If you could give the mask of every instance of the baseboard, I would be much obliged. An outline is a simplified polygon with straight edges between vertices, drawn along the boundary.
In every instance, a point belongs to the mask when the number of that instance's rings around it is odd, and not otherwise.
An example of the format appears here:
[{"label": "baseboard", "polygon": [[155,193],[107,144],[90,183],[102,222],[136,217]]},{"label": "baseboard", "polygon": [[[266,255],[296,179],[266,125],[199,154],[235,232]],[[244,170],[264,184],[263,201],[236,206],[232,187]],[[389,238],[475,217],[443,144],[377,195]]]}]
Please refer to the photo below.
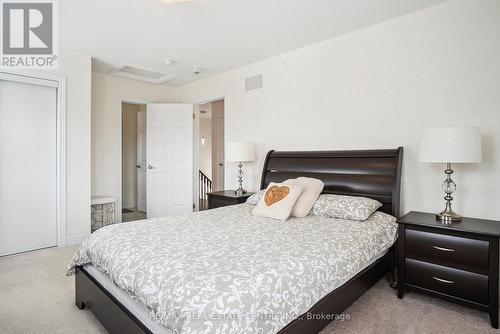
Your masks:
[{"label": "baseboard", "polygon": [[66,240],[66,246],[77,245],[81,244],[90,234],[84,234],[86,235],[67,237]]}]

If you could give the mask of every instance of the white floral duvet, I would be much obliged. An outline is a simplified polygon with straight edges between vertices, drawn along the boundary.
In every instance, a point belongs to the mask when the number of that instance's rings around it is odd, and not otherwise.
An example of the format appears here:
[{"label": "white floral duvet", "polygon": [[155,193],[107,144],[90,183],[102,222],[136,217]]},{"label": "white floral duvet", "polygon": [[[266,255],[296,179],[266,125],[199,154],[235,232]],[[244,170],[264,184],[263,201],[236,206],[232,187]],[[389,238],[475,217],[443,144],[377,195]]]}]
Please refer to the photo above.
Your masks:
[{"label": "white floral duvet", "polygon": [[190,214],[186,216],[159,218],[107,226],[95,232],[83,242],[71,262],[68,273],[73,273],[75,267],[91,263],[108,275],[113,282],[151,310],[151,316],[165,326],[179,333],[275,333],[296,317],[304,313],[323,297],[344,283],[390,247],[396,239],[397,224],[392,216],[377,211],[367,221],[353,221],[314,216],[290,219],[284,222],[250,215],[253,205],[243,204]]}]

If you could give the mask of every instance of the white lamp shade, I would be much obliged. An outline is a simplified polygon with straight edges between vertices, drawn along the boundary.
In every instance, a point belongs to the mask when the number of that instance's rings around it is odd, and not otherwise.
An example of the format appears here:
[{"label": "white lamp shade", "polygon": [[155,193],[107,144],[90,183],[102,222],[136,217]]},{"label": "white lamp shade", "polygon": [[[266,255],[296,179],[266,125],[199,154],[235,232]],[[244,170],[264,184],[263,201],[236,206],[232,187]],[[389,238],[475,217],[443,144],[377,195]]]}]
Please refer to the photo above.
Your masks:
[{"label": "white lamp shade", "polygon": [[421,138],[419,154],[419,161],[424,162],[455,163],[474,163],[481,162],[482,155],[481,152],[481,140],[480,129],[476,127],[443,127],[441,128],[431,128],[424,131]]},{"label": "white lamp shade", "polygon": [[226,160],[229,161],[246,162],[255,160],[255,144],[248,142],[229,142],[226,148]]}]

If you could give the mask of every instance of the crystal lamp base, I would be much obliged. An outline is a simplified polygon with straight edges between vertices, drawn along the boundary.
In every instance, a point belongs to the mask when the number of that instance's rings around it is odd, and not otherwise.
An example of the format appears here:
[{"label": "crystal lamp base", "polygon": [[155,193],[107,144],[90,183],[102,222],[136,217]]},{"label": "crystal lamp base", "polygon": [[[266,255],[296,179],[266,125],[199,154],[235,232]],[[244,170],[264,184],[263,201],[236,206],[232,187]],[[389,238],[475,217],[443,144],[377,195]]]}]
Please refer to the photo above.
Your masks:
[{"label": "crystal lamp base", "polygon": [[441,212],[437,214],[436,213],[436,217],[445,223],[449,223],[459,221],[461,220],[461,216],[450,209],[451,210],[449,210],[446,209]]},{"label": "crystal lamp base", "polygon": [[442,185],[442,190],[447,194],[444,198],[446,202],[446,205],[444,210],[435,216],[444,223],[450,223],[462,220],[461,219],[461,216],[452,210],[452,202],[453,198],[452,194],[456,189],[456,185],[451,178],[451,176],[454,172],[452,168],[451,163],[447,163],[447,167],[444,173],[448,176]]}]

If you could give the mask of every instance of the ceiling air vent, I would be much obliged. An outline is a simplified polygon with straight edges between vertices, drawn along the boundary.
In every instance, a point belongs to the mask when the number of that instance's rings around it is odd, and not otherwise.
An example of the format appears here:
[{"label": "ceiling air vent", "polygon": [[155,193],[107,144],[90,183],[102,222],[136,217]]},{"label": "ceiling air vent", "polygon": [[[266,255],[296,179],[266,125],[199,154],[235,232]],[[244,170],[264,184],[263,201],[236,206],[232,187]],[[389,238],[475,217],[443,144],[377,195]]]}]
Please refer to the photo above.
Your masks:
[{"label": "ceiling air vent", "polygon": [[176,74],[170,73],[168,74],[155,71],[132,66],[128,65],[123,65],[111,71],[111,74],[118,76],[136,80],[159,84],[172,80],[179,76]]},{"label": "ceiling air vent", "polygon": [[261,74],[251,77],[245,79],[245,91],[248,91],[262,88],[263,86],[263,76],[264,75]]}]

